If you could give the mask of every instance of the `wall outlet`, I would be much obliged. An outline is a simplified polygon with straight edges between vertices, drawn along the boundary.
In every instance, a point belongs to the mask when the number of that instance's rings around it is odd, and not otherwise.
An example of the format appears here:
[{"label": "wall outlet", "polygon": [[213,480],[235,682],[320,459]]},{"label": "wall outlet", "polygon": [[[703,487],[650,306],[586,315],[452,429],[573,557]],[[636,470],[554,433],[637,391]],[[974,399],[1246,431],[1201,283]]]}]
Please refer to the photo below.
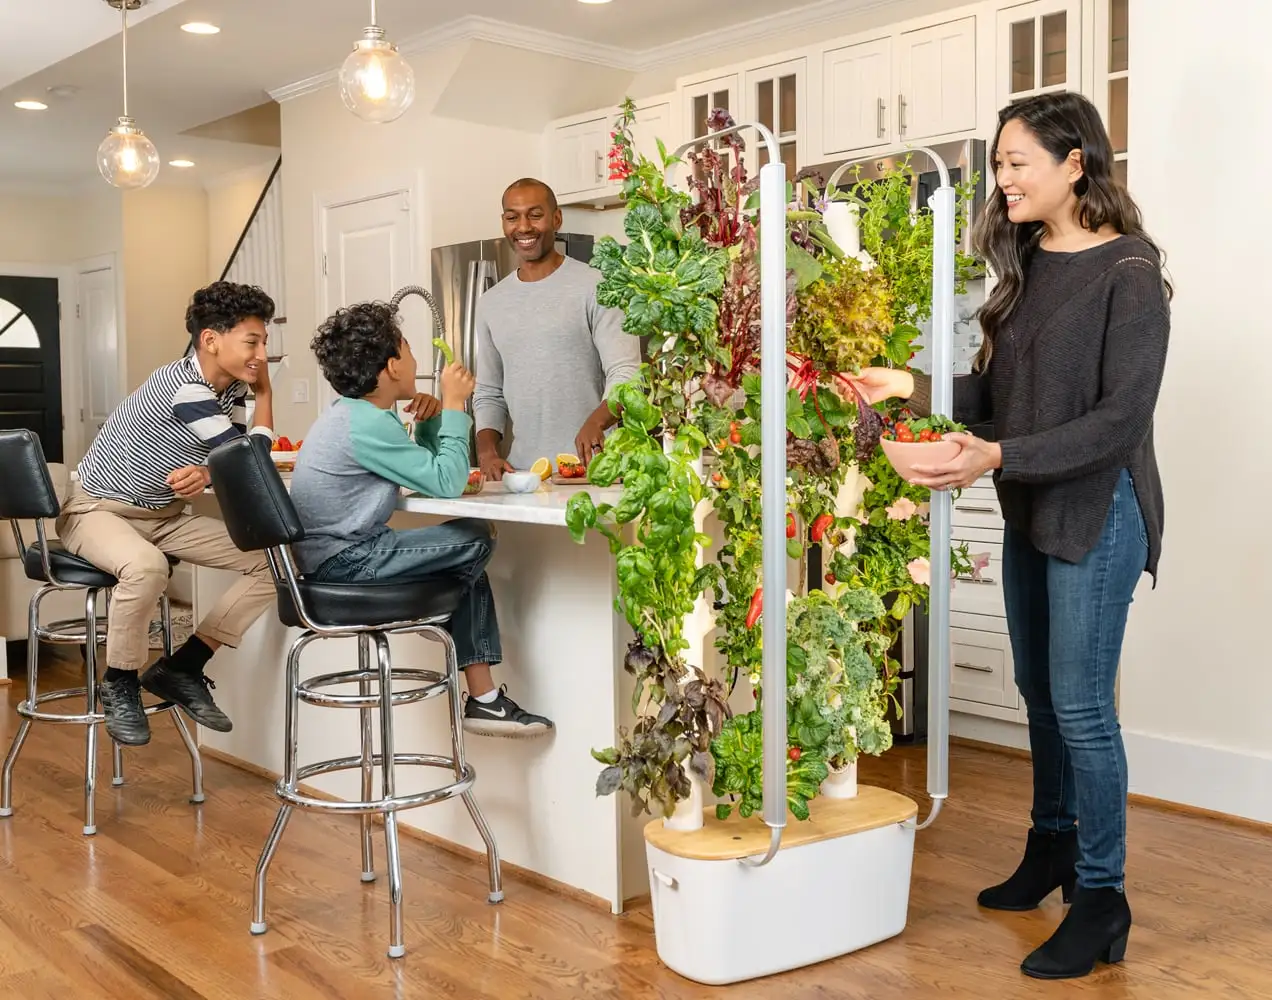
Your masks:
[{"label": "wall outlet", "polygon": [[307,403],[309,400],[309,381],[303,378],[293,379],[292,386],[292,403]]}]

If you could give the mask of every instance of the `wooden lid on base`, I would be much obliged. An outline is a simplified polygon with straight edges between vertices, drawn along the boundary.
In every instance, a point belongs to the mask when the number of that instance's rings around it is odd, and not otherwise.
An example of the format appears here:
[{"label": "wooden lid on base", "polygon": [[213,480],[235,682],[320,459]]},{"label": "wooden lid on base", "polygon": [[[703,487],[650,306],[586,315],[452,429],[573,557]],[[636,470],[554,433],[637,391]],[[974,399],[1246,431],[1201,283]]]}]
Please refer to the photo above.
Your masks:
[{"label": "wooden lid on base", "polygon": [[[809,803],[810,817],[807,821],[796,820],[789,812],[781,843],[783,849],[863,832],[917,817],[918,807],[913,800],[892,791],[871,786],[860,786],[856,797],[849,799],[816,798]],[[700,830],[680,831],[667,829],[660,818],[646,824],[644,835],[647,842],[670,855],[696,860],[732,860],[767,853],[772,833],[758,813],[744,820],[735,809],[727,820],[717,820],[713,806],[704,810],[704,825]]]}]

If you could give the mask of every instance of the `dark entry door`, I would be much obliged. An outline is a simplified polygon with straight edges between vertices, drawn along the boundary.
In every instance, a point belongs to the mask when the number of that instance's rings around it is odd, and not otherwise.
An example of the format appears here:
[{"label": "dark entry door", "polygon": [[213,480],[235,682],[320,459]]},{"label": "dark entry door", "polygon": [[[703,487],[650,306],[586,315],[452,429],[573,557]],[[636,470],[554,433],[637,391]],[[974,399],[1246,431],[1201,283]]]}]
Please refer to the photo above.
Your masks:
[{"label": "dark entry door", "polygon": [[0,275],[0,429],[30,428],[39,436],[47,462],[63,462],[63,427],[60,352],[60,329],[57,279]]}]

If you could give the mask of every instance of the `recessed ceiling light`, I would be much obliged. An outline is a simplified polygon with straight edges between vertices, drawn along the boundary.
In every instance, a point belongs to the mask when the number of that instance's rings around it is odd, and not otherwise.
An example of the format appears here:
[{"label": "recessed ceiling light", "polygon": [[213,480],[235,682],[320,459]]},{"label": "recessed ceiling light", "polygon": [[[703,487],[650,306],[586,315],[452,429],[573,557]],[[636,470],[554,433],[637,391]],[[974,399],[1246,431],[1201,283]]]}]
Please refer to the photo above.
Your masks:
[{"label": "recessed ceiling light", "polygon": [[190,34],[205,35],[213,35],[219,33],[220,29],[218,26],[204,22],[191,22],[182,25],[180,29]]},{"label": "recessed ceiling light", "polygon": [[42,102],[35,100],[20,100],[15,102],[14,107],[24,110],[37,111],[47,110],[48,105]]},{"label": "recessed ceiling light", "polygon": [[190,168],[195,166],[195,162],[187,159],[178,159],[169,161],[169,165],[175,168]]},{"label": "recessed ceiling light", "polygon": [[595,5],[608,3],[612,0],[578,0],[582,3]]}]

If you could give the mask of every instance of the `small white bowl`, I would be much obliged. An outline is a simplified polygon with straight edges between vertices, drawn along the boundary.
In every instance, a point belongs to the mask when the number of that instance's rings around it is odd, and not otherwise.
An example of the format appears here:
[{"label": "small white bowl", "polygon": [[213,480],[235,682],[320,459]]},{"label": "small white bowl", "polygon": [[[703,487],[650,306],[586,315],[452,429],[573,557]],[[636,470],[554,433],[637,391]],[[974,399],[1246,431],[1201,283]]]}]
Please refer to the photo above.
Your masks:
[{"label": "small white bowl", "polygon": [[535,492],[541,488],[543,482],[541,476],[532,472],[508,472],[503,475],[502,480],[508,492],[519,494],[527,494]]}]

